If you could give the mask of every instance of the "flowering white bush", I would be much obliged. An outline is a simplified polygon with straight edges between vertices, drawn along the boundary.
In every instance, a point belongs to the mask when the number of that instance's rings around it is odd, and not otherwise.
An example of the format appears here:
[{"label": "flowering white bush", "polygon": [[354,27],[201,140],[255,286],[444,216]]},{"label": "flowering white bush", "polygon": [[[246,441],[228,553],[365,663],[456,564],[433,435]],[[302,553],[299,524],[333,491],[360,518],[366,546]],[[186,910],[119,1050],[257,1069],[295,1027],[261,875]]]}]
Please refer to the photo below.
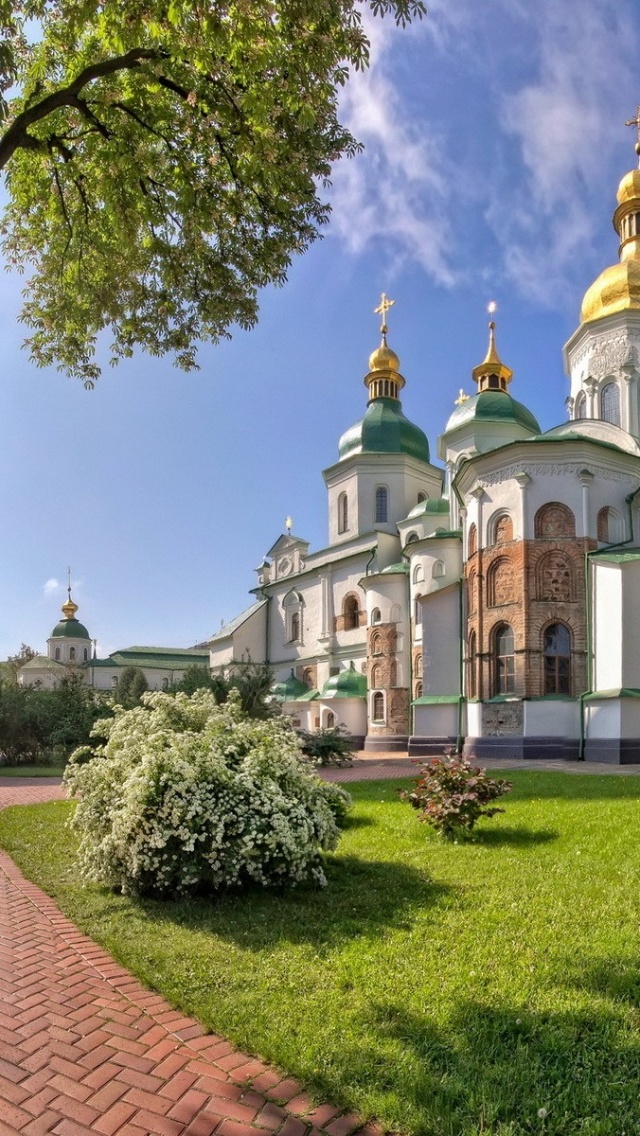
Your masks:
[{"label": "flowering white bush", "polygon": [[92,749],[77,750],[64,773],[66,783],[79,800],[72,823],[80,834],[80,868],[85,878],[120,889],[123,893],[162,896],[202,889],[213,890],[254,881],[266,886],[310,881],[325,884],[321,851],[336,847],[339,835],[338,824],[349,804],[348,793],[311,775],[301,760],[298,740],[285,720],[255,721],[244,716],[234,700],[219,706],[210,692],[200,691],[192,695],[144,694],[141,706],[128,710],[117,707],[114,718],[98,722],[93,735],[105,740]]}]

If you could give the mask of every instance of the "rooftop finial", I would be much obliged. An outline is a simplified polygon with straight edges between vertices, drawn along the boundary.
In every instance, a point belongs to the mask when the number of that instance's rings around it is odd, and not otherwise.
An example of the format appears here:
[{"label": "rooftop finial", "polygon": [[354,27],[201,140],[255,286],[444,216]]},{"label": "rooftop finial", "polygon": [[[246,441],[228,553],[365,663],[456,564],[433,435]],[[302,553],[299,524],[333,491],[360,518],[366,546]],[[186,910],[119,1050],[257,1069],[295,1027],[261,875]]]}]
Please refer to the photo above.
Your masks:
[{"label": "rooftop finial", "polygon": [[625,126],[635,126],[637,130],[637,141],[635,147],[635,151],[639,158],[639,167],[640,165],[640,106],[638,106],[636,110],[636,117],[625,122]]},{"label": "rooftop finial", "polygon": [[288,515],[285,519],[285,525],[288,535],[291,535],[292,526],[293,522],[292,516]]},{"label": "rooftop finial", "polygon": [[501,362],[497,349],[495,339],[495,322],[493,317],[497,309],[497,303],[492,299],[487,306],[487,311],[490,316],[489,327],[489,343],[487,353],[482,363],[473,369],[472,374],[479,387],[479,392],[489,389],[506,391],[508,384],[511,380],[513,372]]},{"label": "rooftop finial", "polygon": [[388,330],[386,316],[388,311],[395,303],[395,301],[388,298],[384,292],[381,295],[381,302],[374,310],[374,314],[380,314],[381,318],[381,333],[383,337],[383,340],[386,344],[386,337]]},{"label": "rooftop finial", "polygon": [[66,619],[73,619],[78,609],[78,605],[74,603],[71,597],[71,567],[69,566],[67,570],[68,578],[68,589],[67,587],[68,597],[67,601],[63,604],[61,609]]}]

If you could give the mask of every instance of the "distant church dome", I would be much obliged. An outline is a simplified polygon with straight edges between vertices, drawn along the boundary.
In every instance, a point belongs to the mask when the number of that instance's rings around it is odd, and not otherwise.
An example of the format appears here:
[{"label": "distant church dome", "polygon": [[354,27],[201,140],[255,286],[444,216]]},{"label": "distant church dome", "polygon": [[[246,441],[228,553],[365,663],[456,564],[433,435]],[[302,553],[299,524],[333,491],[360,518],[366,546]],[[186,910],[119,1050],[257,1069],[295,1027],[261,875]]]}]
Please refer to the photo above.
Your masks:
[{"label": "distant church dome", "polygon": [[613,224],[620,238],[619,263],[606,268],[584,294],[581,310],[581,322],[589,322],[624,310],[640,310],[640,169],[633,169],[624,175],[618,187],[617,196],[618,205],[613,217]]},{"label": "distant church dome", "polygon": [[55,638],[66,638],[85,639],[90,641],[90,636],[85,626],[78,621],[75,617],[78,607],[71,598],[71,593],[69,588],[67,601],[63,604],[61,609],[65,618],[56,624],[50,635],[50,639]]},{"label": "distant church dome", "polygon": [[473,421],[513,422],[535,434],[540,434],[540,427],[534,415],[521,403],[513,398],[507,392],[501,391],[485,390],[466,400],[454,410],[447,423],[445,433]]},{"label": "distant church dome", "polygon": [[398,355],[387,345],[387,326],[383,320],[381,345],[369,356],[369,371],[364,379],[369,395],[369,402],[365,416],[342,435],[339,442],[339,457],[343,459],[355,454],[374,453],[390,453],[405,454],[427,464],[430,460],[429,443],[424,432],[405,417],[398,396],[400,391],[405,385],[405,380],[399,371],[400,361]]}]

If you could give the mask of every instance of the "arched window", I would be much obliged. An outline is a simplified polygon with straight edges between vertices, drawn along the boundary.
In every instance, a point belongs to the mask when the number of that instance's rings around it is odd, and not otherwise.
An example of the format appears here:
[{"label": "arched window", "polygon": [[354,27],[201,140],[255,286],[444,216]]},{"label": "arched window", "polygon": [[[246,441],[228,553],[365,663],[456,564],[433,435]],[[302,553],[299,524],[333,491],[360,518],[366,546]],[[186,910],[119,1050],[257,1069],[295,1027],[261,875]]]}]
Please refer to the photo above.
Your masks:
[{"label": "arched window", "polygon": [[512,627],[507,624],[501,624],[495,629],[493,637],[493,671],[492,692],[493,696],[511,694],[515,693],[515,658],[514,635]]},{"label": "arched window", "polygon": [[169,686],[169,681],[168,677],[164,677],[162,680],[162,690],[164,691],[168,690]]},{"label": "arched window", "polygon": [[358,600],[356,596],[350,594],[345,597],[343,604],[343,624],[345,631],[359,627],[359,616],[360,614]]},{"label": "arched window", "polygon": [[586,398],[584,392],[580,392],[576,397],[574,413],[574,418],[578,420],[586,418]]},{"label": "arched window", "polygon": [[574,568],[570,559],[561,551],[554,549],[539,560],[536,571],[537,579],[537,599],[556,602],[566,602],[575,599]]},{"label": "arched window", "polygon": [[380,665],[376,665],[372,668],[371,677],[371,683],[372,687],[378,687],[383,684],[381,682],[382,669]]},{"label": "arched window", "polygon": [[88,661],[88,650],[86,647],[84,650],[84,660],[85,662]]},{"label": "arched window", "polygon": [[371,613],[371,624],[373,625],[378,624],[382,622],[381,612],[380,608],[375,607]]},{"label": "arched window", "polygon": [[61,657],[61,652],[59,647],[55,647],[55,661],[59,661]]},{"label": "arched window", "polygon": [[303,603],[302,598],[299,592],[292,590],[282,600],[284,612],[285,622],[285,638],[287,642],[301,642],[302,638],[302,611]]},{"label": "arched window", "polygon": [[477,573],[474,571],[470,571],[467,582],[467,613],[470,615],[476,611],[476,591]]},{"label": "arched window", "polygon": [[510,516],[506,513],[502,513],[492,519],[489,528],[489,544],[508,542],[513,540],[513,524]]},{"label": "arched window", "polygon": [[310,689],[313,689],[314,681],[314,677],[312,668],[306,668],[303,670],[302,679],[303,683]]},{"label": "arched window", "polygon": [[575,517],[570,508],[560,502],[552,502],[544,505],[537,511],[534,521],[534,531],[537,538],[575,537]]},{"label": "arched window", "polygon": [[414,669],[415,675],[421,677],[423,673],[423,654],[418,654],[415,658]]},{"label": "arched window", "polygon": [[332,729],[335,724],[335,716],[332,711],[326,710],[324,718],[324,722],[325,728]]},{"label": "arched window", "polygon": [[348,529],[348,501],[347,494],[343,492],[338,496],[338,533],[345,533]]},{"label": "arched window", "polygon": [[622,541],[624,538],[624,526],[620,515],[613,507],[607,506],[599,511],[597,517],[597,540],[603,543],[613,543]]},{"label": "arched window", "polygon": [[76,651],[75,647],[71,647],[69,651],[69,657],[70,661],[75,661],[76,655]]},{"label": "arched window", "polygon": [[419,583],[424,581],[424,568],[422,564],[416,564],[413,573],[413,584]]},{"label": "arched window", "polygon": [[373,693],[372,700],[372,720],[375,722],[384,722],[385,720],[384,693],[377,691]]},{"label": "arched window", "polygon": [[476,656],[477,650],[476,645],[477,641],[475,632],[471,632],[468,642],[467,677],[467,696],[474,699],[477,695],[476,668]]},{"label": "arched window", "polygon": [[388,519],[388,488],[380,486],[375,490],[375,523],[387,523]]},{"label": "arched window", "polygon": [[414,607],[414,621],[416,626],[421,626],[422,622],[422,596],[417,596],[415,600]]},{"label": "arched window", "polygon": [[502,557],[492,563],[487,573],[487,601],[489,606],[498,606],[515,602],[516,597],[513,564],[507,557]]},{"label": "arched window", "polygon": [[390,623],[398,623],[402,621],[402,612],[399,604],[392,604],[390,611]]},{"label": "arched window", "polygon": [[548,626],[545,631],[543,648],[544,660],[544,694],[571,694],[571,637],[569,629],[563,624],[556,623]]},{"label": "arched window", "polygon": [[112,688],[116,688],[118,684],[118,676],[113,674],[112,679]]},{"label": "arched window", "polygon": [[427,494],[423,492],[419,492],[417,496],[417,503],[419,504],[427,501],[429,499],[428,498]]},{"label": "arched window", "polygon": [[432,570],[432,578],[443,578],[445,575],[445,565],[443,561],[439,560],[434,562]]},{"label": "arched window", "polygon": [[472,524],[469,529],[468,536],[468,556],[474,555],[477,551],[477,528],[475,524]]},{"label": "arched window", "polygon": [[405,544],[407,545],[416,542],[419,538],[418,532],[413,531],[407,536]]},{"label": "arched window", "polygon": [[383,654],[382,647],[382,638],[381,634],[372,634],[370,647],[371,649],[371,654],[375,656]]},{"label": "arched window", "polygon": [[423,682],[416,682],[414,690],[414,698],[417,700],[423,696]]},{"label": "arched window", "polygon": [[618,426],[620,425],[620,394],[618,385],[614,382],[610,382],[603,386],[600,395],[600,402],[601,416],[602,420],[609,422]]}]

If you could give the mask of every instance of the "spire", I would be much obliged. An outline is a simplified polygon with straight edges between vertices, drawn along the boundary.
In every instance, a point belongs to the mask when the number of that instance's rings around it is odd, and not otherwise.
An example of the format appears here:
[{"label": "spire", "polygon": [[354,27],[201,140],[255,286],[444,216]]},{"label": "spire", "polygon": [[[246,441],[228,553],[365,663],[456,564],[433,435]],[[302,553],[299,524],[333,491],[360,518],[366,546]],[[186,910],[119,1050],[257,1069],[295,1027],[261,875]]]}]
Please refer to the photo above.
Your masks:
[{"label": "spire", "polygon": [[[489,343],[487,353],[482,363],[475,367],[472,372],[473,379],[478,383],[478,393],[487,390],[498,390],[506,392],[513,375],[512,370],[502,363],[497,350],[495,338],[495,321],[491,318],[489,322]],[[497,307],[496,301],[491,301],[487,307],[488,314],[493,317]]]},{"label": "spire", "polygon": [[73,602],[71,595],[71,568],[69,565],[68,570],[68,586],[67,590],[68,596],[67,601],[62,605],[61,609],[66,619],[70,619],[75,618],[75,615],[78,609],[78,605]]},{"label": "spire", "polygon": [[399,372],[400,361],[395,352],[388,347],[387,340],[388,329],[387,320],[387,312],[395,304],[395,300],[390,300],[383,291],[380,303],[373,311],[381,316],[381,325],[380,329],[382,338],[380,345],[371,355],[369,359],[369,371],[364,380],[368,388],[370,401],[375,399],[384,398],[398,399],[399,391],[405,386],[405,380]]}]

